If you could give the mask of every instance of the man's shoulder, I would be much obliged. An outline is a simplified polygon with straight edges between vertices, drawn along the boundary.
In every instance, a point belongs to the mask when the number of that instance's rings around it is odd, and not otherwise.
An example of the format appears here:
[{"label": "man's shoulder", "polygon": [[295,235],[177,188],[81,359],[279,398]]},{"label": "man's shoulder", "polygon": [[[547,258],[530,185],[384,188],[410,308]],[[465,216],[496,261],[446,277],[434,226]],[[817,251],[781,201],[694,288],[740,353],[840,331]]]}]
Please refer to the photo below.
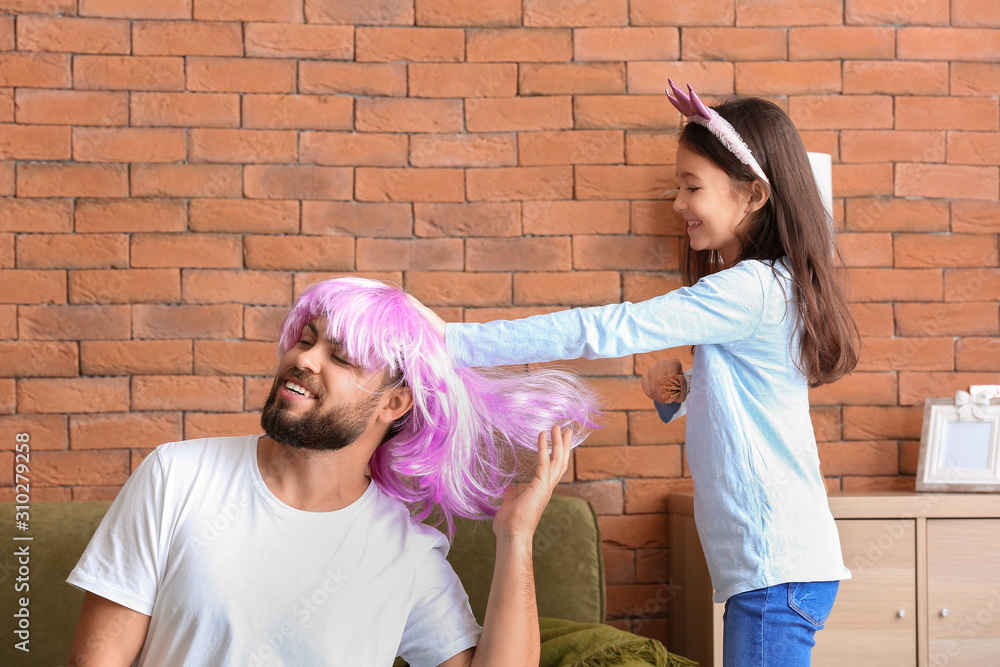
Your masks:
[{"label": "man's shoulder", "polygon": [[414,520],[406,504],[377,487],[375,491],[377,499],[373,509],[377,513],[381,530],[391,533],[394,540],[399,540],[400,546],[409,552],[424,553],[437,549],[446,556],[450,545],[445,535],[436,527]]},{"label": "man's shoulder", "polygon": [[245,455],[248,448],[252,446],[259,436],[255,435],[220,437],[211,437],[169,442],[157,446],[148,457],[152,463],[160,467],[165,474],[176,475],[185,470],[192,471],[210,469],[217,466],[228,468],[238,463]]}]

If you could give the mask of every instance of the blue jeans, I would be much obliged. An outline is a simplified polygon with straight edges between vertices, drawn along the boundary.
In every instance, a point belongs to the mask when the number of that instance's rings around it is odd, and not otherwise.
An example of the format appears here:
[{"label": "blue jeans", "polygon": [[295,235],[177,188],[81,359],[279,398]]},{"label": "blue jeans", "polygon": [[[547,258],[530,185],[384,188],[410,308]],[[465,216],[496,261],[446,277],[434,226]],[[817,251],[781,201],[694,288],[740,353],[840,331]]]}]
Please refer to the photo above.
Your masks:
[{"label": "blue jeans", "polygon": [[787,583],[734,595],[725,602],[723,661],[724,667],[809,667],[811,660],[811,651],[815,644],[814,636],[816,631],[822,629],[833,606],[840,581]]}]

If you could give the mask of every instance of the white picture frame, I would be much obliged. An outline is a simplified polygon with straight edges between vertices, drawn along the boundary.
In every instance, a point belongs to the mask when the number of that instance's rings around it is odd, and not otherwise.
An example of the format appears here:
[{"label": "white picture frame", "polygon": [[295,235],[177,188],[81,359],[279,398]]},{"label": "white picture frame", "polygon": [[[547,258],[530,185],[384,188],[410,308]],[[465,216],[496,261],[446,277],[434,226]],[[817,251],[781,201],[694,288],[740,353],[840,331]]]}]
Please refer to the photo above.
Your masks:
[{"label": "white picture frame", "polygon": [[975,406],[957,406],[955,398],[928,398],[925,403],[924,416],[916,481],[916,490],[922,492],[1000,492],[1000,400],[994,399]]}]

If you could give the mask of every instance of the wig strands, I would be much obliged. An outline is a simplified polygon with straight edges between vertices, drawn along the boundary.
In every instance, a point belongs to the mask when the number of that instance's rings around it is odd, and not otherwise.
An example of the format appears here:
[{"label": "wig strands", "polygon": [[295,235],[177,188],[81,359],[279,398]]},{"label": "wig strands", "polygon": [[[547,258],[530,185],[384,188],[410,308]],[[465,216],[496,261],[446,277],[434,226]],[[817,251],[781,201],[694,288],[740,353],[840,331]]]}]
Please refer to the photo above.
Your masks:
[{"label": "wig strands", "polygon": [[595,425],[592,420],[598,413],[598,398],[580,378],[564,371],[550,370],[527,373],[502,369],[453,369],[442,339],[409,302],[403,290],[375,281],[351,276],[313,284],[302,294],[281,326],[279,356],[297,343],[306,324],[319,317],[327,318],[327,337],[337,341],[349,361],[368,370],[385,368],[388,376],[411,388],[414,406],[397,424],[391,436],[376,450],[370,462],[371,478],[383,491],[407,504],[418,521],[437,514],[453,536],[454,517],[485,518],[496,514],[503,491],[512,481],[519,461],[537,453],[537,435],[556,424],[573,429],[573,446],[580,444]]}]

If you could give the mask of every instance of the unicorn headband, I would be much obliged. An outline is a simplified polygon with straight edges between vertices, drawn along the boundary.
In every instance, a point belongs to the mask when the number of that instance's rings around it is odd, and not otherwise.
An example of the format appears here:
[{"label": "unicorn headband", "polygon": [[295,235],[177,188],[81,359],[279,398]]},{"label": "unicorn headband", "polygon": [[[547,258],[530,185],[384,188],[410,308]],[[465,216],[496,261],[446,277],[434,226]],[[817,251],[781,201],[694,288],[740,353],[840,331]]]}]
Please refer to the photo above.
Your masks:
[{"label": "unicorn headband", "polygon": [[668,78],[668,83],[673,93],[667,92],[667,96],[673,106],[685,116],[689,122],[693,122],[706,128],[732,153],[744,164],[750,167],[764,182],[769,184],[769,180],[745,142],[732,125],[714,110],[705,106],[695,93],[689,83],[688,88],[688,94],[678,89],[672,80]]}]

